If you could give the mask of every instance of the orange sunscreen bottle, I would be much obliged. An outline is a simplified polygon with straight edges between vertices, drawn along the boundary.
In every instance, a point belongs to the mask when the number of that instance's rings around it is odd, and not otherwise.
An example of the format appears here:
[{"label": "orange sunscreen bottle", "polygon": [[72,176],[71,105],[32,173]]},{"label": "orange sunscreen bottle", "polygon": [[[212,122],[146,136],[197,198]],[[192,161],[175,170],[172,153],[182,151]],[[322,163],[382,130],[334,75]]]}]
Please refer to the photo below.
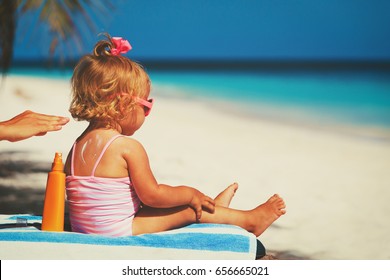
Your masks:
[{"label": "orange sunscreen bottle", "polygon": [[65,199],[65,179],[64,166],[62,160],[62,153],[56,153],[55,156],[54,161],[52,164],[52,170],[48,174],[44,204],[42,224],[42,230],[49,231],[64,231],[64,221]]}]

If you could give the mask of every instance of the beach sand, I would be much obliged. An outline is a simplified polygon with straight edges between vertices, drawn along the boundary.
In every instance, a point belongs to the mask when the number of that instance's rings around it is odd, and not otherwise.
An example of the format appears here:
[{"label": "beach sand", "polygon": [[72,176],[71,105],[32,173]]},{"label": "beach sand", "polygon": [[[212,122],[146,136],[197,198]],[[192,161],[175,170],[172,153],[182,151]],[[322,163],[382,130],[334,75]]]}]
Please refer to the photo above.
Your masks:
[{"label": "beach sand", "polygon": [[[166,97],[157,94],[162,88],[155,84],[152,93],[156,98],[153,110],[141,130],[133,136],[142,142],[148,152],[152,168],[159,182],[175,185],[184,184],[196,187],[212,197],[233,182],[239,182],[239,188],[231,204],[233,208],[250,209],[265,201],[274,193],[278,193],[286,200],[287,214],[279,219],[259,238],[269,251],[287,258],[320,259],[390,259],[390,221],[387,216],[390,211],[390,149],[389,132],[371,129],[369,135],[351,127],[327,128],[295,122],[247,116],[228,109],[218,108],[218,104],[207,104],[197,99]],[[47,174],[56,151],[62,152],[66,156],[74,140],[88,123],[72,121],[60,131],[14,143],[0,142],[0,213],[21,213],[41,211]],[[43,113],[69,116],[69,81],[10,75],[3,82],[0,94],[0,120],[8,119],[27,109]]]}]

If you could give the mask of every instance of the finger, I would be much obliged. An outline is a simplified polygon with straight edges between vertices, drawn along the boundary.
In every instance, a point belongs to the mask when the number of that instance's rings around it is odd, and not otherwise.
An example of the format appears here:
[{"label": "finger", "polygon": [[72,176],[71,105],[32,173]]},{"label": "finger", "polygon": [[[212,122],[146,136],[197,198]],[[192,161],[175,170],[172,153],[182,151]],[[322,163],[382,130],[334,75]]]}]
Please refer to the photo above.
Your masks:
[{"label": "finger", "polygon": [[47,131],[57,131],[62,129],[63,125],[51,125],[49,130]]},{"label": "finger", "polygon": [[215,205],[215,200],[209,197],[207,197],[207,200],[210,204]]},{"label": "finger", "polygon": [[45,121],[53,125],[58,125],[62,126],[68,123],[69,122],[69,118],[61,117],[53,117],[49,119],[46,119],[48,118],[42,119],[40,120]]},{"label": "finger", "polygon": [[214,199],[210,198],[211,197],[207,197],[206,196],[205,201],[204,203],[208,205],[210,206],[208,207],[213,207],[215,206],[215,202]]},{"label": "finger", "polygon": [[30,117],[34,118],[38,120],[47,121],[55,123],[66,124],[68,121],[69,123],[69,118],[61,116],[50,115],[38,113],[30,112]]},{"label": "finger", "polygon": [[203,203],[203,207],[209,212],[213,213],[215,209],[215,206],[214,201],[206,201]]},{"label": "finger", "polygon": [[47,132],[42,132],[35,135],[36,136],[43,136],[47,134]]},{"label": "finger", "polygon": [[40,131],[39,133],[47,132],[52,131],[57,131],[62,129],[63,125],[63,124],[57,122],[49,121],[41,121],[37,123],[37,127]]},{"label": "finger", "polygon": [[196,212],[197,220],[200,220],[202,215],[202,208],[200,207],[196,209]]},{"label": "finger", "polygon": [[63,125],[67,124],[70,120],[69,118],[65,117],[58,117],[60,118],[58,122],[59,124]]}]

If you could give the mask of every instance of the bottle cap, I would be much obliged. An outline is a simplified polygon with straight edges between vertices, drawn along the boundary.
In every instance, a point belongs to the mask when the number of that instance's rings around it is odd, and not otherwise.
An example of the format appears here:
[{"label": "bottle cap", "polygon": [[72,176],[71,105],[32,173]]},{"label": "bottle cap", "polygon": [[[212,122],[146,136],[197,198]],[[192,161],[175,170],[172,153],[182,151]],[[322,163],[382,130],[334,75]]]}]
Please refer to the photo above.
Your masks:
[{"label": "bottle cap", "polygon": [[55,155],[54,160],[52,164],[52,171],[63,171],[64,167],[62,160],[62,153],[56,152]]}]

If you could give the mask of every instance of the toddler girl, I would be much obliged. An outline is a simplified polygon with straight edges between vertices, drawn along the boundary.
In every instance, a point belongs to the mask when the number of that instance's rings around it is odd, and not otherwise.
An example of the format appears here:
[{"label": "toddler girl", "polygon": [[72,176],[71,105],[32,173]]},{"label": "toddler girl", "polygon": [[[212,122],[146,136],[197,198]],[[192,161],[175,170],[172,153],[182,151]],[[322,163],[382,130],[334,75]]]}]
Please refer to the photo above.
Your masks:
[{"label": "toddler girl", "polygon": [[89,122],[89,126],[76,140],[67,158],[65,166],[67,199],[68,199],[70,220],[73,232],[92,233],[113,236],[126,236],[165,231],[185,226],[192,223],[216,223],[237,225],[258,236],[278,218],[285,213],[285,202],[277,195],[272,196],[266,202],[251,210],[243,211],[229,208],[230,202],[237,188],[237,184],[232,184],[214,199],[210,198],[195,188],[187,186],[171,186],[158,183],[151,170],[147,154],[141,143],[130,137],[140,128],[153,107],[153,99],[149,98],[151,82],[145,70],[137,63],[121,55],[132,48],[127,41],[117,37],[110,38],[107,34],[107,39],[99,41],[95,46],[93,54],[84,56],[75,67],[72,79],[72,99],[69,111],[76,120],[85,120]]}]

